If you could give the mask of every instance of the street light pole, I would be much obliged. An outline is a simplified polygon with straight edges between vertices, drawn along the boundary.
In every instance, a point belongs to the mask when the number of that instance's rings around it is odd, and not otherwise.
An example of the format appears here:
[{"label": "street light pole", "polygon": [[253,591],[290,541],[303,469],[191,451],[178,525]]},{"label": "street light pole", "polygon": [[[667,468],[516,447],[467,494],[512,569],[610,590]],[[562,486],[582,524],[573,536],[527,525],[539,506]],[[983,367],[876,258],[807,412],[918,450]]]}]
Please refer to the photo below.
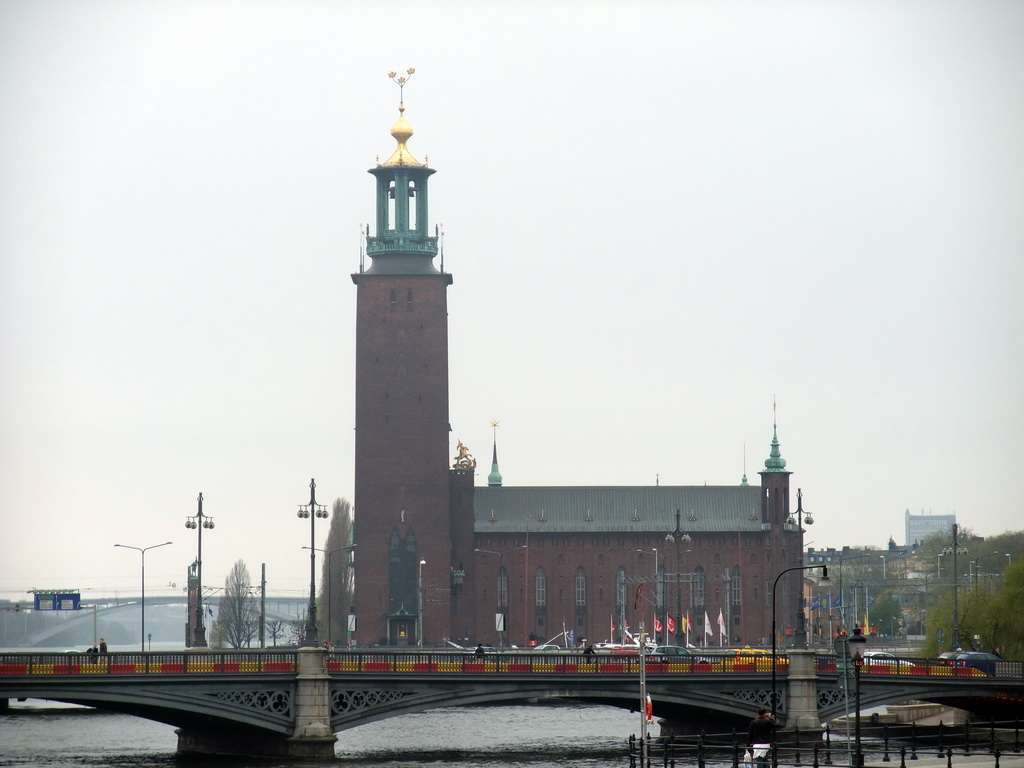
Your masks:
[{"label": "street light pole", "polygon": [[146,652],[145,643],[146,639],[145,632],[145,554],[148,550],[172,544],[174,542],[168,541],[163,543],[146,547],[138,547],[129,545],[117,544],[113,546],[130,549],[140,552],[141,556],[141,598],[140,602],[141,614],[141,626],[140,630],[141,634],[141,651]]},{"label": "street light pole", "polygon": [[944,554],[953,554],[953,612],[952,635],[952,649],[957,650],[961,649],[958,596],[958,567],[957,560],[959,554],[967,554],[967,548],[961,549],[958,541],[959,527],[957,523],[952,523],[952,547],[944,548]]},{"label": "street light pole", "polygon": [[681,514],[678,508],[675,514],[675,530],[665,535],[665,541],[670,544],[675,544],[676,550],[676,631],[675,635],[676,645],[686,645],[685,640],[680,642],[681,636],[683,638],[681,608],[681,545],[690,543],[691,537],[681,529]]},{"label": "street light pole", "polygon": [[[357,545],[351,545],[349,546],[328,550],[316,548],[314,549],[324,554],[327,560],[327,615],[326,619],[327,637],[327,641],[331,643],[332,617],[332,570],[331,566],[333,553],[344,551],[350,552],[354,550]],[[303,546],[302,549],[311,549],[307,546]]]},{"label": "street light pole", "polygon": [[[510,646],[510,632],[511,600],[510,596],[511,586],[511,571],[505,573],[505,601],[502,605],[500,591],[498,591],[498,606],[503,617],[505,644]],[[527,545],[521,545],[509,550],[502,552],[480,549],[473,549],[476,553],[497,555],[499,558],[499,575],[503,570],[503,559],[505,555],[514,552],[519,549],[524,549]]]},{"label": "street light pole", "polygon": [[417,644],[421,650],[423,646],[424,623],[423,616],[424,605],[423,592],[422,570],[427,561],[421,558],[418,565],[417,592],[418,602],[417,625],[418,623]]},{"label": "street light pole", "polygon": [[864,768],[864,758],[861,743],[860,714],[861,707],[860,694],[860,683],[861,671],[864,661],[864,650],[868,640],[862,633],[860,626],[856,626],[853,633],[848,639],[848,646],[850,657],[854,665],[855,681],[855,768]]},{"label": "street light pole", "polygon": [[[804,607],[803,589],[801,588],[798,604],[796,631],[794,637],[794,647],[808,648],[806,625],[806,618]],[[804,555],[803,534],[804,511],[802,505],[802,489],[798,488],[797,493],[798,505],[795,520],[800,537],[800,554],[802,563]],[[814,522],[811,513],[806,513],[806,523],[811,526]],[[786,522],[791,525],[795,522],[791,513]]]},{"label": "street light pole", "polygon": [[213,518],[203,513],[203,496],[201,492],[198,497],[198,510],[196,515],[187,517],[185,525],[186,529],[196,529],[198,536],[198,545],[196,565],[197,583],[195,625],[193,629],[191,642],[193,647],[208,647],[204,624],[202,574],[202,530],[215,528]]},{"label": "street light pole", "polygon": [[300,519],[310,518],[310,581],[309,602],[307,610],[307,616],[302,647],[318,647],[319,645],[315,591],[315,518],[325,519],[329,516],[326,507],[317,503],[315,497],[315,479],[311,479],[310,487],[311,493],[309,505],[300,505],[297,515]]},{"label": "street light pole", "polygon": [[771,660],[772,664],[771,673],[771,698],[770,703],[772,720],[775,720],[776,712],[776,676],[777,656],[776,601],[777,586],[781,577],[790,572],[812,570],[822,568],[822,577],[819,582],[818,587],[830,587],[832,583],[829,577],[826,565],[815,565],[805,566],[794,566],[783,570],[775,578],[772,588],[772,619],[771,623],[772,641]]}]

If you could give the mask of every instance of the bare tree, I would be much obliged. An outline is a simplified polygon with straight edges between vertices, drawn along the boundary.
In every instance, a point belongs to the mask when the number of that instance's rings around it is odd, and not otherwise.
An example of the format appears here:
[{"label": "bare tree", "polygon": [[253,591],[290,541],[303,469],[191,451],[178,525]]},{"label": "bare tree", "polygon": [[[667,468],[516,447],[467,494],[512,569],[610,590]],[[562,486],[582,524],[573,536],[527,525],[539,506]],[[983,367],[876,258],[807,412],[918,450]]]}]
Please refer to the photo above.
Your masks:
[{"label": "bare tree", "polygon": [[277,646],[278,639],[285,637],[285,623],[280,620],[271,620],[266,623],[266,632],[272,641],[273,646]]},{"label": "bare tree", "polygon": [[330,526],[324,550],[318,611],[324,630],[321,634],[323,639],[343,647],[347,645],[348,631],[348,618],[352,594],[352,540],[351,504],[347,499],[337,498],[333,505]]},{"label": "bare tree", "polygon": [[225,643],[233,648],[240,648],[246,645],[250,645],[258,630],[259,612],[255,601],[250,594],[251,584],[249,573],[244,561],[238,559],[227,576],[216,623]]}]

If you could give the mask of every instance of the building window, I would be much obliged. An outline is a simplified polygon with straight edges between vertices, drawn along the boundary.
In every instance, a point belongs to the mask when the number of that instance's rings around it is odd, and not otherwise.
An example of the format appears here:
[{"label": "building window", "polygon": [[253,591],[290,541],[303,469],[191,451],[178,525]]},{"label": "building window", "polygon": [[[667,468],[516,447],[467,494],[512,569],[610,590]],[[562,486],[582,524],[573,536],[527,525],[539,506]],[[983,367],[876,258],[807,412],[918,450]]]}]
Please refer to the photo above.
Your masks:
[{"label": "building window", "polygon": [[397,301],[396,291],[393,288],[390,293],[390,311],[396,311]]},{"label": "building window", "polygon": [[407,292],[406,302],[407,300],[407,311],[411,312],[413,308],[413,294],[410,288]]},{"label": "building window", "polygon": [[498,570],[497,581],[497,589],[498,603],[499,607],[504,608],[508,607],[508,573],[506,568],[502,565]]},{"label": "building window", "polygon": [[702,566],[697,566],[694,570],[692,576],[692,603],[694,607],[703,607],[705,604],[705,573]]},{"label": "building window", "polygon": [[584,568],[581,566],[576,569],[575,582],[575,601],[577,612],[584,612],[586,608],[586,576]]},{"label": "building window", "polygon": [[739,615],[741,607],[741,573],[739,565],[732,568],[730,587],[730,597],[731,611],[734,616]]},{"label": "building window", "polygon": [[535,585],[535,602],[538,609],[546,607],[546,570],[542,567],[536,568]]}]

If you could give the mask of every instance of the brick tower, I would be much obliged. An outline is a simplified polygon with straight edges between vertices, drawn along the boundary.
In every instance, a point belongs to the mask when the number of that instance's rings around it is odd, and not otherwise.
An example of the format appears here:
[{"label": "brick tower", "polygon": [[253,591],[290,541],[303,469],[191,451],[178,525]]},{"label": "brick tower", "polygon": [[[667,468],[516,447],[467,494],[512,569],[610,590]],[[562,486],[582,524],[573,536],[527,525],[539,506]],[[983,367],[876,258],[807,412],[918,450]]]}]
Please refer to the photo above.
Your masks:
[{"label": "brick tower", "polygon": [[[438,234],[428,235],[428,179],[435,171],[414,159],[406,144],[414,132],[404,116],[404,101],[400,99],[399,116],[391,131],[398,145],[389,159],[368,171],[376,178],[376,234],[366,238],[366,253],[372,263],[351,277],[357,287],[354,498],[356,642],[362,646],[384,643],[391,645],[436,644],[449,635],[448,591],[450,550],[448,452],[449,441],[447,290],[453,278],[433,265],[438,253]],[[408,77],[392,78],[403,87]]]}]

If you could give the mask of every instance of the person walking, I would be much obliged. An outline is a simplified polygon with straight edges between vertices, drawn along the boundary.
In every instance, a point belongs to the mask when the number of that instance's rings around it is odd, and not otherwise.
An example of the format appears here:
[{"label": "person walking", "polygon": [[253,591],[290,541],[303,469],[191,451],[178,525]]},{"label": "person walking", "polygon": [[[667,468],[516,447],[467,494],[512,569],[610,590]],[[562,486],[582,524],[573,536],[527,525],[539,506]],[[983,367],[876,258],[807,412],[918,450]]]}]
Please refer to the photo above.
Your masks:
[{"label": "person walking", "polygon": [[101,654],[107,654],[108,650],[107,644],[104,638],[100,637],[99,652]]},{"label": "person walking", "polygon": [[774,732],[777,725],[764,707],[758,709],[758,715],[750,722],[747,742],[755,768],[768,768],[768,755],[774,742]]}]

